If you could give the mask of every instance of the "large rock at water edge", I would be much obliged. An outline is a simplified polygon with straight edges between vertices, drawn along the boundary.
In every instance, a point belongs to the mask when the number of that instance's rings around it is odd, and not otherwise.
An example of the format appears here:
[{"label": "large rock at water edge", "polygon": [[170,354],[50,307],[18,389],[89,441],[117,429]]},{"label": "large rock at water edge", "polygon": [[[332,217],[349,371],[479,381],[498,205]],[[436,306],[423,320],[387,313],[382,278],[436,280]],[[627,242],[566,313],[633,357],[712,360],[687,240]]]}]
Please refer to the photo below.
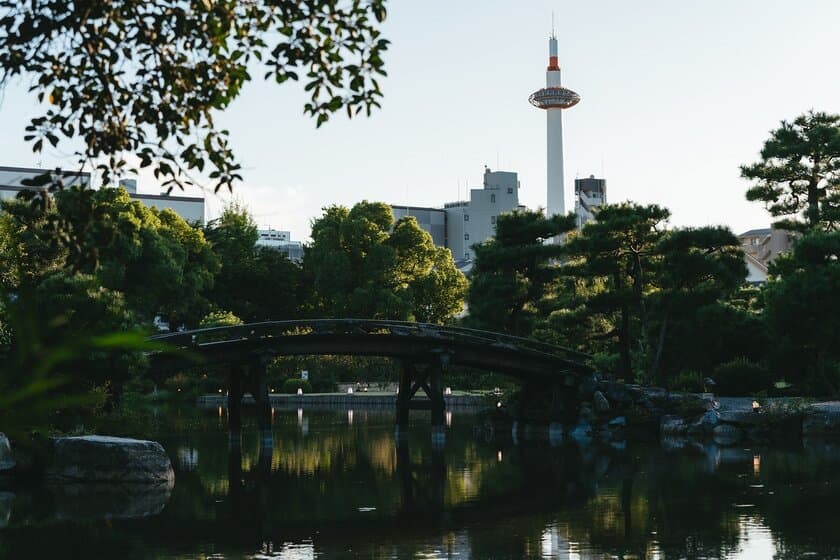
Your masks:
[{"label": "large rock at water edge", "polygon": [[0,433],[0,475],[5,471],[11,470],[15,465],[9,441],[5,434]]},{"label": "large rock at water edge", "polygon": [[608,400],[605,396],[601,391],[595,391],[593,395],[593,404],[596,411],[601,414],[609,412],[610,408],[610,404]]},{"label": "large rock at water edge", "polygon": [[47,474],[48,478],[54,481],[87,482],[174,483],[174,474],[171,463],[162,446],[158,442],[105,436],[84,436],[76,437],[55,438],[54,442],[52,462]]}]

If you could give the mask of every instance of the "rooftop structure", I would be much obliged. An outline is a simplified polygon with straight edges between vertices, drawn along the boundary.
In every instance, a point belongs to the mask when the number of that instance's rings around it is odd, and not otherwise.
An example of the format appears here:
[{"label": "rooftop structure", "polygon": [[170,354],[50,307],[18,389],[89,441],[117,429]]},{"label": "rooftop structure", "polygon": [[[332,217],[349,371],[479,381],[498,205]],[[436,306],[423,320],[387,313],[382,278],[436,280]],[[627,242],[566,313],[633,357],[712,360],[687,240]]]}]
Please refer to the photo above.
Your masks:
[{"label": "rooftop structure", "polygon": [[[205,224],[205,199],[201,197],[174,196],[165,193],[157,194],[145,194],[137,192],[137,184],[135,179],[121,179],[119,185],[125,189],[131,198],[140,202],[146,206],[161,209],[169,208],[188,222]],[[20,191],[35,188],[24,184],[28,180],[41,176],[51,171],[44,169],[16,167],[6,167],[0,166],[0,200],[15,198]],[[60,176],[61,180],[65,186],[91,186],[91,177],[89,172],[75,172],[61,171]]]},{"label": "rooftop structure", "polygon": [[289,260],[296,262],[301,262],[303,257],[303,247],[301,242],[291,240],[291,235],[289,231],[277,230],[270,228],[258,230],[259,237],[255,245],[273,248],[285,253]]},{"label": "rooftop structure", "polygon": [[572,107],[580,101],[580,96],[572,90],[562,87],[561,82],[561,72],[558,62],[558,50],[556,36],[552,30],[549,40],[549,62],[546,74],[546,87],[531,94],[528,101],[537,108],[545,110],[547,115],[547,201],[546,212],[548,216],[565,213],[562,123],[562,111]]},{"label": "rooftop structure", "polygon": [[597,178],[592,174],[588,178],[580,179],[575,179],[575,206],[574,211],[577,217],[577,225],[578,229],[582,228],[586,223],[595,219],[595,215],[597,208],[607,204],[606,185],[606,180]]}]

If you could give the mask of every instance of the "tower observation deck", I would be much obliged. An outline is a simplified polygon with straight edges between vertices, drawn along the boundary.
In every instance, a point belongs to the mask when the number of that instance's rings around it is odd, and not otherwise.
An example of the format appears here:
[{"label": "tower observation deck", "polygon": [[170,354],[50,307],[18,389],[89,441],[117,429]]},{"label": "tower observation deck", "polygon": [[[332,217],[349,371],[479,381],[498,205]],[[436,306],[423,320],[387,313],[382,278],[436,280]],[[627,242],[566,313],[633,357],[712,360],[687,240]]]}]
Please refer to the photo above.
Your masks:
[{"label": "tower observation deck", "polygon": [[549,63],[546,74],[546,86],[530,95],[529,102],[536,107],[545,110],[547,115],[547,199],[546,212],[548,216],[565,213],[565,198],[563,160],[562,110],[570,108],[577,104],[580,100],[580,96],[575,92],[561,86],[561,72],[558,63],[556,35],[552,32],[549,41]]}]

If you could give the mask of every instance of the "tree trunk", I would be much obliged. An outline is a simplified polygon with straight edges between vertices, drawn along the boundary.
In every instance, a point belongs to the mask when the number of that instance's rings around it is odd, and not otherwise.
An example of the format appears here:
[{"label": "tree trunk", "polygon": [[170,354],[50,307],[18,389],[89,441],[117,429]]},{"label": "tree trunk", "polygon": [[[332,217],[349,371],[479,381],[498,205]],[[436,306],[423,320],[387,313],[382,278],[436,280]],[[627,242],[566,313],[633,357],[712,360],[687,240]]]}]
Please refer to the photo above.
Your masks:
[{"label": "tree trunk", "polygon": [[648,385],[652,383],[658,370],[664,346],[671,308],[671,301],[669,301],[666,307],[661,326],[656,349],[655,355],[647,375],[646,382]]},{"label": "tree trunk", "polygon": [[[629,307],[626,300],[621,304],[620,314],[621,314],[619,333],[618,332],[619,342],[620,360],[622,377],[627,381],[632,380],[632,368],[630,356],[629,341]],[[621,285],[620,270],[614,273],[614,280],[616,291],[620,291]]]}]

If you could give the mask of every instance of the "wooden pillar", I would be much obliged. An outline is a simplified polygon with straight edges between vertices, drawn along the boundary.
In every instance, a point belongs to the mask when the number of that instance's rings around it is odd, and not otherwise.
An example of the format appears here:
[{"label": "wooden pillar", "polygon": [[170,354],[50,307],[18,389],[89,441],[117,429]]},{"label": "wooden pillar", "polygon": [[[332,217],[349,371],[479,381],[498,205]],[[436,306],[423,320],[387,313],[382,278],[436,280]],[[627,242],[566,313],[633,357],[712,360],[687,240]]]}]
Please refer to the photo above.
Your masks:
[{"label": "wooden pillar", "polygon": [[401,365],[399,391],[396,402],[396,407],[397,425],[398,431],[404,431],[408,425],[411,395],[412,387],[412,383],[416,369],[414,364],[408,360],[404,360]]},{"label": "wooden pillar", "polygon": [[228,423],[230,442],[238,446],[241,441],[241,411],[242,389],[242,383],[240,367],[237,363],[230,366],[228,385]]},{"label": "wooden pillar", "polygon": [[432,393],[428,395],[431,401],[431,421],[433,427],[444,427],[445,408],[444,393],[442,376],[443,372],[442,364],[437,359],[429,365],[429,388]]},{"label": "wooden pillar", "polygon": [[271,406],[270,402],[266,371],[266,362],[265,358],[261,356],[257,356],[252,361],[250,367],[252,390],[257,406],[258,425],[262,439],[271,438]]}]

